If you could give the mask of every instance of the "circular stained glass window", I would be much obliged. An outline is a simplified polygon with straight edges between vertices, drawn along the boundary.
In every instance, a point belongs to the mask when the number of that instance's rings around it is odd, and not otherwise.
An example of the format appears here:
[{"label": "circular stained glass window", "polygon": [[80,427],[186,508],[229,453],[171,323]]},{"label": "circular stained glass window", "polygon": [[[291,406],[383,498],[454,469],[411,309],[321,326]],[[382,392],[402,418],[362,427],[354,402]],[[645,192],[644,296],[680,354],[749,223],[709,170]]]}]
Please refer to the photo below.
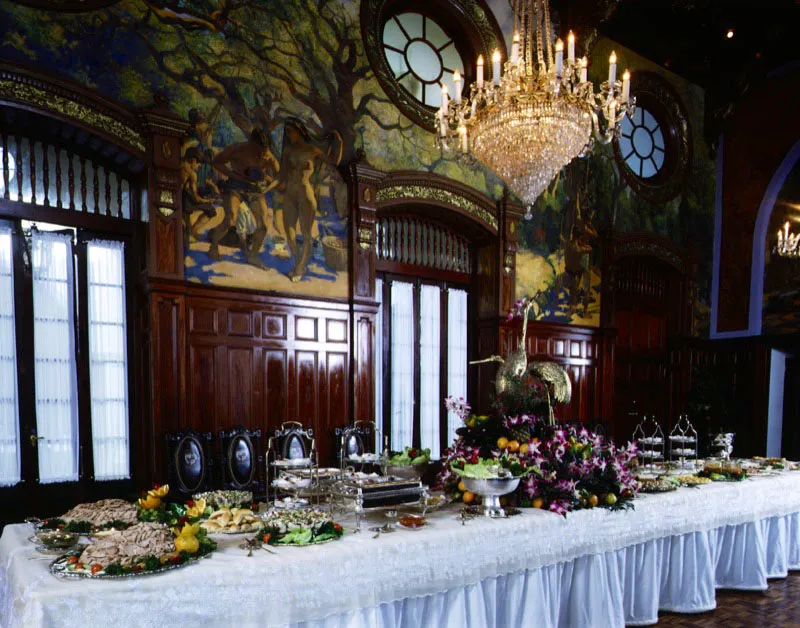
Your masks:
[{"label": "circular stained glass window", "polygon": [[428,107],[437,108],[441,105],[441,85],[447,85],[451,99],[455,92],[453,77],[455,70],[464,76],[464,65],[453,40],[432,18],[411,12],[393,15],[384,25],[382,38],[384,54],[396,81],[414,98]]},{"label": "circular stained glass window", "polygon": [[620,134],[618,142],[621,155],[626,165],[636,175],[644,179],[648,179],[656,175],[664,167],[665,151],[665,141],[661,126],[653,115],[643,107],[637,107],[632,117],[626,115],[621,123]]}]

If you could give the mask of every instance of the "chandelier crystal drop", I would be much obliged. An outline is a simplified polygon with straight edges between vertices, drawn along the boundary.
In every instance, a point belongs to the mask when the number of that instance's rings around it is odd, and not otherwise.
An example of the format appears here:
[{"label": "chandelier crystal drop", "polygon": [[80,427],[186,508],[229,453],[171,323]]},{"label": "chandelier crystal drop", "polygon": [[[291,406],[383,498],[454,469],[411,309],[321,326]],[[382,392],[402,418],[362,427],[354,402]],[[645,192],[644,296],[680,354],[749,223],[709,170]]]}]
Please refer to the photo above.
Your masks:
[{"label": "chandelier crystal drop", "polygon": [[777,243],[774,249],[775,253],[782,257],[789,257],[800,258],[800,233],[793,233],[790,229],[790,224],[787,220],[782,229],[778,230],[777,235],[778,236]]},{"label": "chandelier crystal drop", "polygon": [[500,175],[515,194],[530,208],[560,170],[576,157],[586,155],[595,140],[605,144],[611,141],[625,115],[633,113],[635,101],[630,96],[630,73],[625,71],[620,82],[616,77],[616,55],[612,52],[609,62],[609,76],[597,93],[587,77],[588,61],[586,57],[575,59],[575,36],[570,32],[567,41],[567,59],[561,39],[553,42],[548,0],[513,0],[514,28],[510,58],[502,68],[500,51],[493,53],[491,82],[484,80],[484,59],[479,55],[476,67],[476,80],[471,87],[468,98],[462,98],[462,82],[458,72],[454,77],[454,93],[452,102],[446,85],[442,85],[442,104],[436,115],[436,144],[447,151],[452,145],[465,160],[477,159]]}]

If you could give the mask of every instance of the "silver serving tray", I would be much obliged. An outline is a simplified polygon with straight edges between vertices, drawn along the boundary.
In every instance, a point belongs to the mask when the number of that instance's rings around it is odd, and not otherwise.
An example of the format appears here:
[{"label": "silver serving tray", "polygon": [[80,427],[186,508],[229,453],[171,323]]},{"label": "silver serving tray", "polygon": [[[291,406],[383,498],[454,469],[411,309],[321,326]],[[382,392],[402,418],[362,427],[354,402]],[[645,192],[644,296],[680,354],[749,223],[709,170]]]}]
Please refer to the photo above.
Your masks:
[{"label": "silver serving tray", "polygon": [[66,563],[58,564],[68,556],[64,555],[57,558],[50,563],[49,567],[50,573],[59,578],[70,579],[128,579],[159,574],[178,569],[197,563],[201,559],[209,557],[213,551],[208,554],[197,558],[190,559],[180,564],[174,564],[164,565],[154,570],[115,575],[101,574],[92,575],[92,574],[69,572],[66,568]]}]

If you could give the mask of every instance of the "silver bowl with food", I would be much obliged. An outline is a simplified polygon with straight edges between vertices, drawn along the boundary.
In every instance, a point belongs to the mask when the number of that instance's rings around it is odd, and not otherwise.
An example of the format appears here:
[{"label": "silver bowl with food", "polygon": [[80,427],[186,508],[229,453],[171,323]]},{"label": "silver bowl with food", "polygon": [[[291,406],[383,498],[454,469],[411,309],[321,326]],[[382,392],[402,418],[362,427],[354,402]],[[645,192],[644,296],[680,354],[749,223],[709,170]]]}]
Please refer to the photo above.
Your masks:
[{"label": "silver bowl with food", "polygon": [[397,465],[387,464],[382,466],[382,469],[384,476],[391,476],[409,480],[420,480],[425,474],[429,467],[429,463],[421,463],[423,464],[409,465]]},{"label": "silver bowl with food", "polygon": [[517,489],[521,479],[520,477],[476,478],[461,477],[466,490],[482,497],[482,501],[484,510],[484,515],[492,518],[505,517],[505,512],[500,503],[500,497],[513,492]]}]

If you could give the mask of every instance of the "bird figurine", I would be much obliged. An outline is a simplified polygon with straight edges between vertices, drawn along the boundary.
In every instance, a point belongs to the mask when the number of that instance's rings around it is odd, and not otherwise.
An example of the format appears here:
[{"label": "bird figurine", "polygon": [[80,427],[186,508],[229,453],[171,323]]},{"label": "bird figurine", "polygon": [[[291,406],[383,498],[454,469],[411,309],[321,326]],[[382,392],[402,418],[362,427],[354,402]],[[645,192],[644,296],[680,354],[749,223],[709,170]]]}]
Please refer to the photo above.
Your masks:
[{"label": "bird figurine", "polygon": [[501,356],[494,355],[484,359],[470,362],[471,365],[492,362],[500,363],[495,379],[496,394],[500,395],[508,389],[514,381],[519,381],[525,374],[528,367],[526,345],[526,335],[529,312],[535,304],[539,293],[533,297],[524,298],[517,301],[509,312],[508,321],[517,316],[521,316],[523,321],[521,339],[515,350],[505,359]]},{"label": "bird figurine", "polygon": [[534,361],[529,364],[527,368],[527,374],[535,377],[543,383],[546,394],[549,414],[549,425],[555,425],[555,420],[553,408],[553,402],[560,403],[569,403],[571,398],[572,390],[571,382],[568,374],[564,368],[559,364],[555,362],[541,361]]}]

